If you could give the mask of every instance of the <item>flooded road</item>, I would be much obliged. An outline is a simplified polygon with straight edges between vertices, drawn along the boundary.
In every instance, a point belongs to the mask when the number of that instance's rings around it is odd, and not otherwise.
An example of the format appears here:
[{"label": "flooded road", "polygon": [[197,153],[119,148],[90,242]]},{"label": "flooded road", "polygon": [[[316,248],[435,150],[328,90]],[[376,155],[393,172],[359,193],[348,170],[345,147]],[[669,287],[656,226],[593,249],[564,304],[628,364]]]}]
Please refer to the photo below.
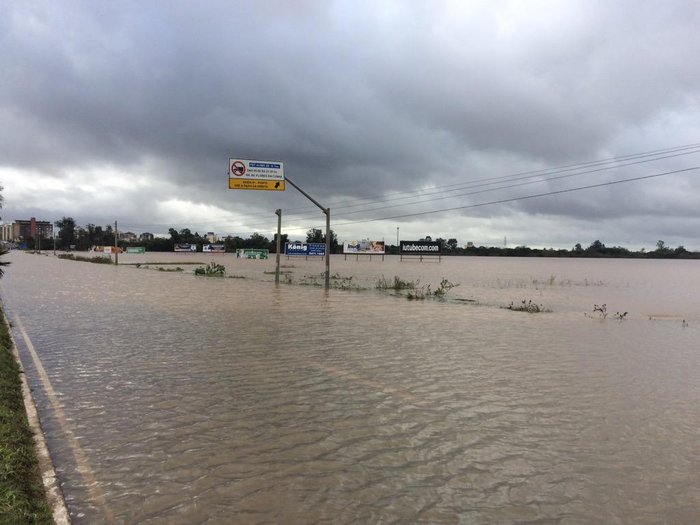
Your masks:
[{"label": "flooded road", "polygon": [[[283,260],[285,284],[274,286],[274,261],[244,261],[217,255],[231,279],[192,276],[193,265],[181,265],[183,272],[163,272],[147,262],[185,262],[182,254],[149,254],[120,257],[120,261],[143,266],[107,266],[63,260],[50,256],[13,253],[0,289],[74,523],[486,523],[700,523],[700,342],[700,267],[698,261],[669,261],[455,258],[429,263],[332,258],[335,290],[303,285],[321,281],[321,261]],[[444,277],[456,285],[444,299],[408,300],[398,292],[374,289],[381,276],[392,282],[395,275],[435,290]],[[542,305],[549,312],[532,314],[505,309],[526,299]],[[609,315],[602,320],[592,305],[606,303]],[[208,263],[213,257],[193,253],[190,260]],[[613,318],[615,311],[629,312],[622,321]]]}]

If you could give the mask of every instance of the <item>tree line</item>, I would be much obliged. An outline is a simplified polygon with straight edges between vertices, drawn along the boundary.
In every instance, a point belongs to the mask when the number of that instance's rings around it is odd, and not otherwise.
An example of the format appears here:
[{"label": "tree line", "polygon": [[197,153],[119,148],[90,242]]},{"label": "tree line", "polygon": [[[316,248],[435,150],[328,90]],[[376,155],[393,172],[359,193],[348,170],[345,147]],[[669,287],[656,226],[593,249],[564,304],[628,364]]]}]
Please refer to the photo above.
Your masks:
[{"label": "tree line", "polygon": [[[700,252],[687,251],[683,245],[674,248],[667,246],[663,240],[656,242],[656,249],[647,251],[643,248],[635,251],[619,246],[607,247],[601,240],[596,240],[584,248],[579,242],[570,249],[532,248],[525,246],[508,247],[488,246],[460,246],[456,238],[436,238],[435,242],[440,243],[442,254],[460,256],[553,257],[658,258],[700,259]],[[114,229],[110,224],[103,227],[91,224],[80,228],[72,217],[64,217],[54,224],[58,227],[57,248],[85,251],[96,245],[114,245]],[[123,247],[134,246],[143,246],[148,251],[173,251],[176,244],[196,244],[198,252],[202,250],[202,246],[210,243],[205,236],[186,228],[178,230],[170,228],[167,237],[157,237],[153,239],[129,242],[120,240],[119,245]],[[224,244],[227,252],[234,252],[241,248],[266,249],[273,253],[276,249],[276,233],[271,238],[259,233],[254,233],[249,237],[227,236],[219,240],[218,244]],[[306,232],[306,243],[325,243],[325,231],[313,228]],[[336,233],[331,230],[331,253],[342,253],[342,247],[338,241]],[[386,244],[386,254],[399,254],[399,246]],[[42,239],[42,249],[51,249],[52,239]],[[289,238],[288,234],[281,234],[282,251]],[[429,235],[422,240],[433,241]]]},{"label": "tree line", "polygon": [[[112,225],[101,226],[92,224],[88,224],[83,227],[77,225],[76,221],[71,217],[64,217],[54,223],[58,229],[56,241],[56,249],[67,250],[86,251],[95,246],[113,246],[115,242],[115,232]],[[177,244],[188,244],[195,245],[198,251],[202,251],[203,246],[210,243],[206,236],[192,231],[188,228],[179,229],[169,228],[167,237],[155,237],[151,239],[140,239],[136,241],[118,240],[120,247],[143,246],[147,251],[162,252],[172,252]],[[219,239],[215,244],[223,244],[227,252],[234,252],[238,249],[266,249],[273,253],[276,251],[276,233],[271,239],[257,232],[246,238],[239,236],[227,236]],[[306,234],[306,242],[314,242],[325,243],[325,233],[319,229],[309,229]],[[334,254],[338,249],[337,235],[331,230],[331,250]],[[53,239],[40,239],[42,249],[53,249]],[[288,234],[281,234],[282,251],[284,244],[290,240]],[[28,245],[35,246],[31,241]]]},{"label": "tree line", "polygon": [[[445,240],[438,237],[435,241],[441,243],[442,253],[450,255],[485,256],[546,257],[617,258],[629,258],[700,259],[700,252],[687,251],[683,245],[673,248],[667,246],[663,240],[657,240],[656,249],[648,251],[643,248],[641,250],[635,251],[619,246],[608,247],[598,239],[585,248],[579,242],[570,250],[565,249],[543,248],[532,248],[525,246],[517,246],[512,248],[489,246],[475,246],[459,247],[455,239]],[[432,240],[429,236],[424,240]]]}]

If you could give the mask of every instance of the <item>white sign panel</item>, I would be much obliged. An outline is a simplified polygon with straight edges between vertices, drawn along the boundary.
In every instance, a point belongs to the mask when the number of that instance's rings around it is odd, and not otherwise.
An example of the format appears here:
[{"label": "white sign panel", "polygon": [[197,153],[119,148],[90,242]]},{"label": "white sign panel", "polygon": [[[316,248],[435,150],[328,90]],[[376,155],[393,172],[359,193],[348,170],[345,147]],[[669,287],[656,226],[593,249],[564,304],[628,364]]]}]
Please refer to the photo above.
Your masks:
[{"label": "white sign panel", "polygon": [[284,178],[284,166],[282,161],[268,161],[230,158],[229,163],[229,189],[244,189],[273,190],[282,191],[285,189]]}]

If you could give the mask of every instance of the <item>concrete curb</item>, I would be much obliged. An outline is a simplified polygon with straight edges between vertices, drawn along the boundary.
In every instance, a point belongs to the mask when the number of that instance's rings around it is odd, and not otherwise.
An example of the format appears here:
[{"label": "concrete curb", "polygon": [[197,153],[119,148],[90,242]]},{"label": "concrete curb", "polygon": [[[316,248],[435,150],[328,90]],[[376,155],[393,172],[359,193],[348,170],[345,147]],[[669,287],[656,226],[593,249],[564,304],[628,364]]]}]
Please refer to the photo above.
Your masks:
[{"label": "concrete curb", "polygon": [[9,332],[12,343],[12,352],[20,370],[20,377],[25,408],[30,430],[33,436],[40,471],[48,503],[53,515],[55,525],[70,525],[71,522],[63,494],[58,481],[41,426],[36,407],[26,377],[15,340],[11,330],[12,326],[3,310],[2,314],[9,328]]}]

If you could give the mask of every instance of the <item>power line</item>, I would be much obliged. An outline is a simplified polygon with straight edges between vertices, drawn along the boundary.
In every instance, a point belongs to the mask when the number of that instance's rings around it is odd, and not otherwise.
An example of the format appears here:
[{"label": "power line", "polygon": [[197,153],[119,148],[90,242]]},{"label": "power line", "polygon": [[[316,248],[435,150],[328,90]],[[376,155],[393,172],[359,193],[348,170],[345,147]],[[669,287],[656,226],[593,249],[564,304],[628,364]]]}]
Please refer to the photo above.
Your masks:
[{"label": "power line", "polygon": [[[658,157],[658,152],[626,156],[627,159],[637,159],[657,155],[653,158],[601,167],[594,169],[531,181],[489,188],[476,191],[446,195],[397,204],[372,208],[368,208],[338,213],[337,210],[344,208],[362,206],[360,205],[334,207],[336,217],[344,217],[350,215],[426,203],[434,201],[479,194],[487,192],[513,188],[527,185],[574,177],[614,169],[687,155],[700,153],[700,148],[692,151],[686,151]],[[508,182],[531,179],[534,175],[518,176],[511,175],[489,179],[480,179],[482,181],[497,181]],[[479,179],[471,183],[460,183],[461,189],[476,188],[495,184],[499,182],[488,182],[476,183]],[[316,217],[294,217],[292,213],[287,223],[303,222],[316,219]],[[384,202],[407,199],[413,197],[400,197],[381,200],[369,201],[366,205],[378,204]],[[543,173],[547,171],[554,174],[573,170],[568,166],[567,169],[538,170],[537,173]],[[589,166],[600,165],[607,161],[593,161],[580,165],[574,169],[580,170],[585,165]],[[437,191],[429,193],[424,193],[423,196],[438,195],[446,191]],[[685,146],[665,150],[669,152],[688,148],[692,146]],[[617,162],[624,157],[616,157]]]},{"label": "power line", "polygon": [[[343,201],[337,203],[329,202],[334,210],[371,204],[411,198],[416,195],[431,195],[438,194],[448,191],[453,191],[514,180],[521,180],[537,176],[560,173],[578,170],[590,167],[648,157],[659,157],[642,162],[650,162],[678,156],[700,153],[700,143],[685,145],[624,155],[602,159],[533,170],[495,177],[485,178],[438,187],[429,193],[422,190],[395,192],[399,195],[407,194],[403,197],[393,197],[355,204],[343,205]],[[295,209],[289,209],[286,214],[294,214]],[[658,156],[676,152],[678,155]],[[311,209],[305,207],[298,210],[305,211]],[[367,200],[358,198],[353,200]]]},{"label": "power line", "polygon": [[561,190],[492,201],[463,206],[420,212],[377,218],[355,221],[351,221],[336,223],[336,226],[341,226],[396,219],[426,215],[466,209],[470,209],[489,205],[500,204],[566,193],[602,187],[659,177],[691,171],[700,169],[700,165],[696,167],[686,168],[667,172],[625,179]]},{"label": "power line", "polygon": [[[687,154],[683,154],[673,155],[623,164],[590,170],[577,173],[561,175],[538,180],[522,182],[474,191],[469,192],[431,198],[413,202],[384,206],[380,208],[372,208],[364,210],[358,210],[341,214],[341,216],[353,214],[406,206],[414,204],[421,204],[429,202],[479,194],[494,191],[553,181],[588,174],[597,173],[611,169],[615,169],[669,158]],[[477,185],[473,187],[478,187],[483,185]],[[699,150],[691,153],[700,152]]]}]

